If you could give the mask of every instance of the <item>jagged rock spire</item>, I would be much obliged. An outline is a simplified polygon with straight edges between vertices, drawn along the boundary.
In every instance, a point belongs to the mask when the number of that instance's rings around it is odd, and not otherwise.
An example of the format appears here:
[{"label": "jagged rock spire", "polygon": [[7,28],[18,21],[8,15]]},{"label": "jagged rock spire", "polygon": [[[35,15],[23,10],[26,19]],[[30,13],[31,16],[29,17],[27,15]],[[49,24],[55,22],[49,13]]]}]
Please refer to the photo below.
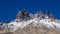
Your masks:
[{"label": "jagged rock spire", "polygon": [[48,10],[46,10],[46,15],[49,16],[50,16],[50,12],[49,14]]},{"label": "jagged rock spire", "polygon": [[35,14],[35,18],[36,17],[40,19],[43,19],[44,17],[43,13],[41,12],[43,11],[39,11]]},{"label": "jagged rock spire", "polygon": [[29,14],[26,9],[22,9],[24,10],[19,11],[16,17],[16,19],[29,19]]},{"label": "jagged rock spire", "polygon": [[43,14],[42,11],[37,12],[34,14],[32,14],[28,13],[26,9],[22,9],[24,10],[19,11],[16,17],[16,19],[22,20],[20,19],[24,20],[29,19],[33,18],[31,19],[36,18],[42,19],[47,18],[53,18],[54,16],[47,11],[49,10],[46,10],[46,15]]},{"label": "jagged rock spire", "polygon": [[56,18],[52,15],[54,14],[49,13],[47,9],[46,12],[45,18],[48,18],[54,20]]},{"label": "jagged rock spire", "polygon": [[53,14],[49,13],[47,9],[46,11],[46,15],[50,18],[54,18]]},{"label": "jagged rock spire", "polygon": [[45,18],[48,18],[46,19],[50,18],[50,14],[47,9],[46,12]]},{"label": "jagged rock spire", "polygon": [[34,14],[30,13],[29,12],[30,19],[33,19],[34,18]]}]

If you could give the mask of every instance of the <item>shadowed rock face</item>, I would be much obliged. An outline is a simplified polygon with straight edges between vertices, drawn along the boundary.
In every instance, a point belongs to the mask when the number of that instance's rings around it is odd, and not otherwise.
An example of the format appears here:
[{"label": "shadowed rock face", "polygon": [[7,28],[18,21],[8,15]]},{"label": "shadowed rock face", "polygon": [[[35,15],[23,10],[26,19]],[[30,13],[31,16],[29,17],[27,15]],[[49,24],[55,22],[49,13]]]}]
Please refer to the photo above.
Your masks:
[{"label": "shadowed rock face", "polygon": [[16,18],[21,20],[22,19],[29,19],[30,17],[28,12],[26,11],[28,10],[23,9],[22,11],[18,12],[17,16],[16,17]]},{"label": "shadowed rock face", "polygon": [[[31,17],[34,18],[34,17],[40,18],[40,19],[44,19],[45,18],[45,16],[48,16],[48,18],[53,18],[54,19],[55,17],[47,11],[46,11],[46,14],[44,15],[42,12],[42,11],[37,12],[35,14],[31,14],[31,15],[33,15],[33,17],[32,16],[30,16],[30,13],[28,13],[28,11],[26,9],[24,9],[18,12],[18,14],[16,15],[16,19],[20,19],[20,20],[29,20]],[[35,15],[35,16],[34,16]]]}]

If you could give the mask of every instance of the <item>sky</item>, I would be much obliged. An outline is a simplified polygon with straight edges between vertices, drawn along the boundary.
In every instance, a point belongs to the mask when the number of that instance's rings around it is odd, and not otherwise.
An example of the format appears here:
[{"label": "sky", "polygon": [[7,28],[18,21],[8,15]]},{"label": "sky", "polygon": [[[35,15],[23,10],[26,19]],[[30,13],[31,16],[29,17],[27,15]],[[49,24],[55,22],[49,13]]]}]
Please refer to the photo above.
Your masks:
[{"label": "sky", "polygon": [[57,18],[55,19],[60,19],[60,0],[0,0],[0,22],[8,20],[9,21],[11,21],[15,19],[16,18],[16,14],[17,14],[19,10],[25,9],[29,11],[27,12],[34,13],[41,10],[44,14],[46,11],[47,10],[51,13]]}]

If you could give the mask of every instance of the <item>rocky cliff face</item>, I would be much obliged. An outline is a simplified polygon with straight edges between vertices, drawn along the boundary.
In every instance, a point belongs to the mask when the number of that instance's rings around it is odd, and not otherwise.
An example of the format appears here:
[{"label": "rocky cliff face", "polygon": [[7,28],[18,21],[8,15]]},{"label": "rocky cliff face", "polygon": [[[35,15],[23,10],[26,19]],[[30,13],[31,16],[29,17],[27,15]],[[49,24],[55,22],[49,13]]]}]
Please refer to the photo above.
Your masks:
[{"label": "rocky cliff face", "polygon": [[4,32],[7,34],[9,33],[14,34],[60,34],[60,20],[55,19],[55,17],[47,11],[46,10],[46,14],[44,14],[40,11],[34,14],[26,12],[28,11],[24,9],[20,11],[19,11],[17,15],[15,20],[10,22],[11,23],[4,23],[6,24],[2,23],[4,24],[0,23],[2,24],[0,27],[2,30],[1,29],[2,33],[0,34],[4,34]]}]

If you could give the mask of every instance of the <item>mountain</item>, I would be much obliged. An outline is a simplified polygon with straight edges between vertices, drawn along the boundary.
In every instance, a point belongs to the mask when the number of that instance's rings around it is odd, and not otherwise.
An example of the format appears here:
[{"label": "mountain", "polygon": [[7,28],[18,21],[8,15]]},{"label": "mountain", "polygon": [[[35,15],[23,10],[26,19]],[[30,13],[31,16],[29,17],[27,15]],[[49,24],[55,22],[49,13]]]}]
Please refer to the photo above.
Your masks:
[{"label": "mountain", "polygon": [[29,13],[28,13],[26,9],[22,9],[24,10],[19,11],[17,15],[16,14],[16,19],[10,22],[11,23],[6,23],[6,22],[2,24],[2,22],[0,26],[1,30],[0,31],[2,31],[1,34],[3,34],[4,31],[4,34],[6,33],[7,34],[10,32],[12,33],[10,34],[58,34],[56,33],[60,34],[60,20],[55,19],[55,17],[47,11],[46,10],[46,14],[43,14],[42,11],[36,12],[35,14]]}]

